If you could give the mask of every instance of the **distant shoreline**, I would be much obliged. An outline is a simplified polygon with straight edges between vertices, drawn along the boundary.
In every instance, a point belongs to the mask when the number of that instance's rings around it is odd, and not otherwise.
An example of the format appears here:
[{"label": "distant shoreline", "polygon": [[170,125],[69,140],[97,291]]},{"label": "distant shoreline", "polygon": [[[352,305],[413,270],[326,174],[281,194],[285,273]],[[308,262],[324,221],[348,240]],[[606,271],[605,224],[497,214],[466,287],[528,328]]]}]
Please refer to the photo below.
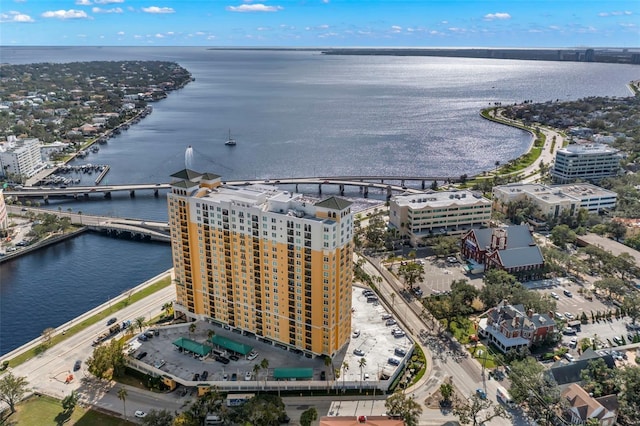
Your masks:
[{"label": "distant shoreline", "polygon": [[525,49],[493,48],[333,48],[322,50],[323,55],[369,55],[392,56],[423,56],[469,58],[492,59],[531,60],[567,62],[588,62],[629,64],[640,65],[640,47],[638,48],[594,48],[572,49],[565,48],[551,49]]}]

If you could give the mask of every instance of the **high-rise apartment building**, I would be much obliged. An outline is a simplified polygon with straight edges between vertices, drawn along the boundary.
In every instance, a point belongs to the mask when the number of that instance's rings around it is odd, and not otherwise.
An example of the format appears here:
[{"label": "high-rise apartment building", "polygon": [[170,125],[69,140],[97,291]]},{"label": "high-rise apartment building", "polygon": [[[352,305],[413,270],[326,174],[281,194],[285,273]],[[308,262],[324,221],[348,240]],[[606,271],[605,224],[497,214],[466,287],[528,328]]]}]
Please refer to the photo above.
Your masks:
[{"label": "high-rise apartment building", "polygon": [[0,175],[5,176],[14,176],[31,177],[45,166],[41,157],[40,146],[40,142],[37,138],[25,139],[18,139],[14,137],[9,137],[6,143],[0,144]]},{"label": "high-rise apartment building", "polygon": [[185,169],[173,175],[168,204],[177,297],[176,310],[191,318],[205,319],[314,355],[333,355],[349,341],[351,332],[351,308],[353,264],[353,222],[350,202],[334,196],[320,201],[265,185],[225,186],[218,175]]},{"label": "high-rise apartment building", "polygon": [[552,178],[555,183],[569,183],[579,180],[597,182],[604,178],[616,176],[619,171],[620,156],[618,150],[602,144],[593,144],[583,145],[575,144],[559,149],[556,154],[554,166],[551,171]]}]

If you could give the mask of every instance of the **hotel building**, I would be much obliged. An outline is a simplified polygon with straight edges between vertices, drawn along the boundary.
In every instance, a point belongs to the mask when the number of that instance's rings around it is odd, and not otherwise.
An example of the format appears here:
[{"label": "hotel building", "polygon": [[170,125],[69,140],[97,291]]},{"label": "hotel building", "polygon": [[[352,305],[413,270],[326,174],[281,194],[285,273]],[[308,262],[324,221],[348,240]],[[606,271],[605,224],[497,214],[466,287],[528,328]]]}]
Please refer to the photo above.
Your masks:
[{"label": "hotel building", "polygon": [[452,235],[464,233],[474,227],[488,226],[491,216],[491,201],[469,191],[464,190],[460,191],[447,191],[395,196],[390,199],[389,225],[399,231],[400,236],[408,236],[412,245],[417,245],[422,238],[434,235],[448,234]]},{"label": "hotel building", "polygon": [[351,331],[351,289],[353,270],[353,221],[350,202],[334,196],[320,201],[265,185],[253,185],[238,187],[223,185],[220,176],[186,169],[173,175],[168,204],[177,297],[174,310],[191,318],[206,320],[240,330],[245,333],[315,355],[333,355],[349,342]]},{"label": "hotel building", "polygon": [[493,198],[496,210],[505,212],[509,203],[524,200],[528,200],[536,205],[540,210],[541,218],[550,217],[557,218],[565,210],[573,217],[582,207],[590,213],[598,213],[603,210],[615,208],[617,199],[616,193],[588,183],[579,183],[549,186],[535,183],[514,183],[506,185],[497,186],[493,187]]},{"label": "hotel building", "polygon": [[555,158],[555,162],[551,172],[554,183],[569,183],[578,180],[597,182],[603,178],[616,176],[619,171],[620,154],[617,150],[606,145],[598,144],[579,145],[575,144],[559,149],[556,154]]},{"label": "hotel building", "polygon": [[11,136],[6,142],[0,145],[0,175],[4,176],[15,175],[26,177],[31,177],[45,166],[41,158],[40,145],[39,140],[35,138],[29,139],[18,139]]}]

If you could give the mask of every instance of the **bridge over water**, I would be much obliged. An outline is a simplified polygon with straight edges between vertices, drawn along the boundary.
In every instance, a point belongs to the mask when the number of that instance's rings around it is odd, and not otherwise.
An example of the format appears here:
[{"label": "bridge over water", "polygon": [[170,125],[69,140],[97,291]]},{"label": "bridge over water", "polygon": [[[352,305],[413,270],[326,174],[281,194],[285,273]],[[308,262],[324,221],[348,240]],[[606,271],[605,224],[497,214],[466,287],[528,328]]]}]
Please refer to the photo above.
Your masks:
[{"label": "bridge over water", "polygon": [[171,242],[170,236],[169,225],[167,222],[145,221],[138,219],[132,219],[103,216],[90,215],[79,213],[34,208],[11,205],[7,205],[7,212],[15,214],[25,214],[25,210],[38,214],[44,213],[56,215],[61,218],[69,218],[72,224],[86,227],[90,230],[104,233],[114,236],[125,236],[132,239],[166,242]]},{"label": "bridge over water", "polygon": [[[342,196],[347,186],[358,187],[366,199],[370,189],[375,188],[385,191],[389,199],[393,192],[401,192],[418,193],[425,189],[427,182],[440,181],[456,182],[457,178],[448,177],[394,176],[334,176],[332,177],[308,177],[240,180],[226,181],[225,184],[235,186],[254,184],[281,185],[295,185],[297,193],[299,185],[318,185],[318,193],[322,194],[322,188],[326,185],[337,185]],[[113,192],[129,192],[130,197],[135,197],[136,191],[153,191],[155,196],[159,196],[159,192],[171,188],[169,183],[153,183],[151,184],[131,184],[88,186],[51,187],[26,187],[18,189],[5,190],[5,195],[20,198],[31,198],[42,199],[47,203],[49,198],[61,198],[71,197],[75,198],[86,197],[99,194],[106,198],[110,198]],[[420,189],[406,187],[407,182],[420,183]],[[395,182],[400,184],[391,184]]]}]

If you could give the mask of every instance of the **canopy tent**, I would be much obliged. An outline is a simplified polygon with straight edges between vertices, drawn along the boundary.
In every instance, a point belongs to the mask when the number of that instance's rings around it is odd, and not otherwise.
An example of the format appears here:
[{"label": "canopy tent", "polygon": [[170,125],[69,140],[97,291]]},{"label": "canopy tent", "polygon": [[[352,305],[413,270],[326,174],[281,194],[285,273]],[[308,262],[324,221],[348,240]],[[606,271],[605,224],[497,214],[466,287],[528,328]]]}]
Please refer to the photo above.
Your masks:
[{"label": "canopy tent", "polygon": [[311,379],[313,376],[313,368],[274,368],[274,379]]},{"label": "canopy tent", "polygon": [[214,344],[234,352],[238,353],[242,355],[246,355],[251,352],[253,348],[252,346],[240,343],[219,335],[215,335],[209,340]]},{"label": "canopy tent", "polygon": [[188,351],[199,355],[204,356],[210,353],[213,348],[207,345],[202,344],[187,338],[180,338],[173,342],[173,345]]}]

